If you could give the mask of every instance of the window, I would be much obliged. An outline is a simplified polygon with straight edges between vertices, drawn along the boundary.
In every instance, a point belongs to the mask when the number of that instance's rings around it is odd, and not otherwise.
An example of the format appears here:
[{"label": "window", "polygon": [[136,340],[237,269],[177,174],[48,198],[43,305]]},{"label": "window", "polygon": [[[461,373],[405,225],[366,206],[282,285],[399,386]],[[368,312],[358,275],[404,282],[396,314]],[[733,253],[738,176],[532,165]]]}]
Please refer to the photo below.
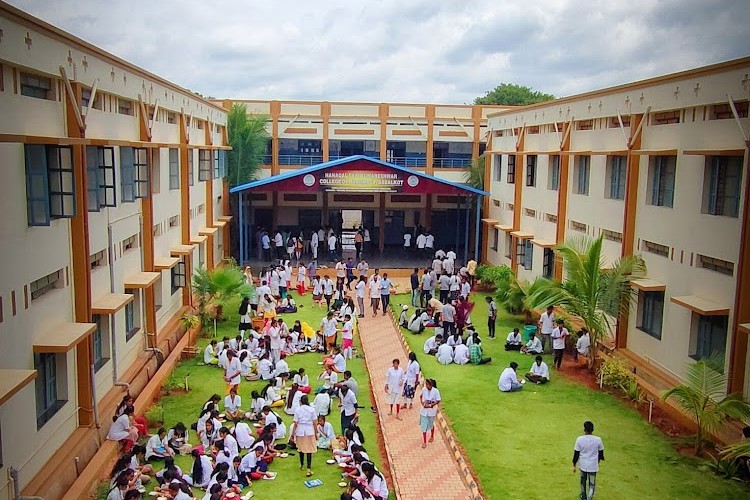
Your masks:
[{"label": "window", "polygon": [[589,186],[590,156],[577,156],[577,163],[575,168],[576,184],[575,194],[589,195]]},{"label": "window", "polygon": [[171,190],[180,189],[179,154],[178,149],[174,148],[169,148],[169,189]]},{"label": "window", "polygon": [[508,155],[508,162],[507,183],[511,184],[515,183],[515,173],[516,155]]},{"label": "window", "polygon": [[606,229],[602,229],[603,239],[618,243],[622,243],[622,233],[609,230]]},{"label": "window", "polygon": [[122,192],[121,196],[123,202],[133,202],[137,198],[147,198],[149,194],[149,180],[148,157],[147,150],[144,148],[120,147],[121,165],[121,186]]},{"label": "window", "polygon": [[103,266],[107,264],[107,256],[106,249],[105,249],[91,255],[89,260],[91,270],[96,269]]},{"label": "window", "polygon": [[626,179],[626,174],[627,156],[616,155],[618,156],[608,156],[607,175],[607,187],[605,191],[607,198],[620,200],[624,199]]},{"label": "window", "polygon": [[[91,99],[91,89],[87,88],[83,88],[81,95],[81,107],[89,107]],[[94,109],[102,110],[102,92],[97,92],[94,99],[93,105],[90,106]]]},{"label": "window", "polygon": [[501,181],[502,169],[502,155],[493,155],[494,161],[493,160],[494,167],[494,178],[493,176],[494,181],[499,182]]},{"label": "window", "polygon": [[[62,407],[66,401],[62,399],[59,393],[59,387],[64,387],[64,376],[62,380],[58,381],[58,361],[56,353],[40,353],[34,355],[34,366],[37,371],[37,377],[35,380],[36,404],[37,430],[39,429],[51,419]],[[65,373],[63,369],[60,373]]]},{"label": "window", "polygon": [[660,291],[644,292],[639,292],[638,317],[639,322],[637,328],[655,338],[661,341],[664,303],[664,292]]},{"label": "window", "polygon": [[498,247],[499,239],[499,229],[495,228],[493,230],[493,240],[491,248],[492,250],[497,251]]},{"label": "window", "polygon": [[505,238],[505,257],[509,259],[511,258],[512,251],[513,245],[513,240],[512,236],[508,233],[506,233]]},{"label": "window", "polygon": [[51,219],[75,217],[76,211],[74,179],[72,152],[71,147],[64,147],[26,144],[24,149],[25,155],[26,188],[27,200],[27,220],[29,226],[49,226]]},{"label": "window", "polygon": [[98,211],[102,207],[116,207],[115,175],[114,166],[114,148],[110,147],[105,147],[87,146],[86,151],[88,206],[88,211]]},{"label": "window", "polygon": [[587,225],[576,221],[571,220],[570,223],[570,228],[573,230],[580,232],[586,233],[588,229]]},{"label": "window", "polygon": [[652,116],[652,124],[655,125],[673,124],[680,123],[681,111],[677,110],[676,111],[672,111],[653,113]]},{"label": "window", "polygon": [[705,316],[696,314],[698,321],[696,336],[695,349],[691,357],[698,360],[711,356],[713,353],[724,357],[726,350],[728,316],[724,315],[714,316]]},{"label": "window", "polygon": [[[729,103],[725,104],[712,105],[709,117],[710,120],[730,119],[734,118],[734,114]],[[748,118],[748,101],[738,101],[734,103],[739,118]]]},{"label": "window", "polygon": [[668,246],[645,240],[642,240],[642,250],[646,252],[652,253],[664,257],[669,257],[670,251],[670,247]]},{"label": "window", "polygon": [[186,268],[184,260],[180,258],[180,260],[175,266],[171,268],[171,294],[174,295],[181,288],[186,287]]},{"label": "window", "polygon": [[170,217],[168,223],[170,228],[174,228],[179,226],[179,215],[175,215],[175,216]]},{"label": "window", "polygon": [[548,185],[548,189],[551,190],[557,191],[559,188],[560,162],[560,155],[551,155],[549,158],[549,166]]},{"label": "window", "polygon": [[593,120],[583,120],[579,121],[576,121],[576,130],[592,130],[593,128]]},{"label": "window", "polygon": [[537,163],[537,155],[527,155],[526,176],[526,186],[531,187],[535,187],[536,183]]},{"label": "window", "polygon": [[102,321],[102,315],[92,315],[92,321],[97,325],[92,337],[93,341],[93,347],[94,355],[93,359],[94,363],[94,370],[97,371],[109,361],[107,343],[106,332],[104,327],[106,323]]},{"label": "window", "polygon": [[211,179],[211,150],[201,149],[199,151],[199,173],[198,177],[199,181],[205,181]]},{"label": "window", "polygon": [[554,252],[552,248],[544,248],[543,255],[543,277],[547,278],[551,278],[553,274],[554,268]]},{"label": "window", "polygon": [[130,237],[122,241],[122,252],[123,254],[132,249],[138,248],[138,234],[135,234]]},{"label": "window", "polygon": [[222,178],[221,173],[220,150],[215,150],[213,151],[214,161],[214,171],[213,178],[217,179]]},{"label": "window", "polygon": [[20,72],[20,86],[21,94],[25,96],[50,100],[55,100],[55,94],[53,85],[53,81],[51,78]]},{"label": "window", "polygon": [[649,204],[656,206],[673,207],[676,166],[676,156],[654,156],[651,160],[650,170],[649,174],[651,189]]},{"label": "window", "polygon": [[525,241],[519,238],[515,238],[516,248],[516,260],[517,264],[524,265],[525,252],[526,248]]},{"label": "window", "polygon": [[118,113],[121,114],[133,116],[134,114],[134,105],[133,101],[126,99],[118,98]]},{"label": "window", "polygon": [[136,297],[125,305],[125,321],[126,341],[129,341],[135,334],[138,330],[136,304],[138,301],[137,291],[126,289],[123,293],[132,294]]},{"label": "window", "polygon": [[531,240],[528,239],[524,241],[525,248],[524,253],[524,258],[522,263],[523,267],[527,270],[532,270],[533,262],[533,245]]},{"label": "window", "polygon": [[188,154],[189,166],[188,172],[189,186],[193,186],[194,184],[194,154],[193,150],[188,150]]},{"label": "window", "polygon": [[61,269],[34,281],[30,284],[29,288],[31,296],[31,300],[33,301],[50,291],[57,288],[65,288],[63,270]]},{"label": "window", "polygon": [[197,210],[199,214],[205,213],[205,204],[200,204],[199,206],[198,204]]},{"label": "window", "polygon": [[525,210],[524,208],[524,214],[529,217],[534,218],[536,218],[536,212],[535,210],[526,208]]},{"label": "window", "polygon": [[733,277],[734,268],[734,264],[731,262],[698,254],[698,267],[710,270]]},{"label": "window", "polygon": [[163,230],[162,228],[162,224],[157,224],[153,225],[152,230],[153,237],[157,237],[162,235]]},{"label": "window", "polygon": [[738,217],[743,157],[739,156],[715,156],[707,158],[704,179],[704,190],[703,213],[714,215],[732,217]]},{"label": "window", "polygon": [[545,213],[545,220],[548,222],[553,223],[557,223],[558,218],[557,217],[555,214]]}]

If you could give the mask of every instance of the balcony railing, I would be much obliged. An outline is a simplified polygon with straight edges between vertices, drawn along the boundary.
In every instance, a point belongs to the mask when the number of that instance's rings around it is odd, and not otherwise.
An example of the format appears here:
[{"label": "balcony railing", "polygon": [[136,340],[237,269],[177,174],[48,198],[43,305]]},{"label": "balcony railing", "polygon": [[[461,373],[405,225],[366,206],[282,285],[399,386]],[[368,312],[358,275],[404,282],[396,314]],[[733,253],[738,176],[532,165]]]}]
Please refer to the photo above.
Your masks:
[{"label": "balcony railing", "polygon": [[433,168],[466,168],[470,166],[472,161],[470,158],[434,158],[433,161]]},{"label": "balcony railing", "polygon": [[267,154],[262,156],[262,164],[265,165],[272,165],[272,161],[273,157],[271,154]]},{"label": "balcony railing", "polygon": [[316,165],[323,162],[323,157],[320,155],[279,155],[279,165],[292,165],[309,166]]},{"label": "balcony railing", "polygon": [[426,158],[404,157],[389,157],[386,161],[393,164],[404,167],[415,168],[421,168],[426,167]]}]

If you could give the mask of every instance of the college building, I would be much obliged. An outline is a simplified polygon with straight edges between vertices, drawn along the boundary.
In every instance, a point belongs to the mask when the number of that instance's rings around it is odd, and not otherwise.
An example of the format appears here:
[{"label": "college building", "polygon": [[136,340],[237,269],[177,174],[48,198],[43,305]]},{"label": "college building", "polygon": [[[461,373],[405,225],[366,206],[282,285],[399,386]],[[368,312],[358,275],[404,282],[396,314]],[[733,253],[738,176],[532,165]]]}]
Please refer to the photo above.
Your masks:
[{"label": "college building", "polygon": [[613,343],[630,361],[642,381],[658,390],[677,384],[691,361],[717,353],[724,355],[730,390],[750,398],[750,370],[748,366],[748,335],[750,331],[750,229],[748,157],[749,137],[750,57],[491,114],[484,188],[491,193],[483,205],[483,262],[511,265],[521,279],[531,280],[539,276],[562,277],[561,263],[555,259],[554,246],[571,238],[604,236],[605,267],[622,256],[641,255],[647,265],[648,278],[634,283],[639,295],[627,320],[619,323]]},{"label": "college building", "polygon": [[[302,169],[355,156],[364,156],[455,184],[463,184],[466,179],[466,168],[485,151],[487,136],[487,117],[489,113],[511,108],[507,106],[386,103],[243,100],[216,101],[229,110],[233,104],[245,104],[248,114],[266,116],[269,141],[259,179],[282,174],[292,175]],[[372,240],[380,251],[402,248],[404,234],[420,226],[431,229],[438,247],[453,248],[462,253],[467,249],[463,236],[467,228],[471,228],[473,244],[474,217],[473,204],[469,197],[442,193],[415,192],[405,195],[392,190],[369,193],[349,188],[346,192],[331,190],[305,193],[279,190],[254,190],[243,198],[243,219],[249,227],[279,228],[283,230],[312,229],[329,225],[339,230],[343,220],[342,211],[360,211],[359,218],[371,234]],[[466,214],[470,212],[472,217],[467,223]]]},{"label": "college building", "polygon": [[214,267],[228,254],[228,187],[225,176],[227,114],[223,108],[0,1],[0,162],[2,166],[0,244],[2,263],[0,289],[0,498],[15,498],[16,493],[60,499],[103,443],[115,408],[128,389],[136,397],[176,345],[182,331],[179,320],[190,303],[190,277],[197,266]]}]

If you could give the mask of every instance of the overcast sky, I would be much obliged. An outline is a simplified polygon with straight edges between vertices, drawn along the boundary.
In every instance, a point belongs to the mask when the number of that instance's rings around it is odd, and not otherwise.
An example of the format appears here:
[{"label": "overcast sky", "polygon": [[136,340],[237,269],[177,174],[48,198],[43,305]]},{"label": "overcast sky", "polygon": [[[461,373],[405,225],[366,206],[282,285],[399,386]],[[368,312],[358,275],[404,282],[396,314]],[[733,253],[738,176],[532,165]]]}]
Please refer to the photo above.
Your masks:
[{"label": "overcast sky", "polygon": [[165,78],[209,97],[467,103],[502,82],[525,84],[539,90],[563,96],[750,55],[750,0],[253,0],[9,0],[14,5]]}]

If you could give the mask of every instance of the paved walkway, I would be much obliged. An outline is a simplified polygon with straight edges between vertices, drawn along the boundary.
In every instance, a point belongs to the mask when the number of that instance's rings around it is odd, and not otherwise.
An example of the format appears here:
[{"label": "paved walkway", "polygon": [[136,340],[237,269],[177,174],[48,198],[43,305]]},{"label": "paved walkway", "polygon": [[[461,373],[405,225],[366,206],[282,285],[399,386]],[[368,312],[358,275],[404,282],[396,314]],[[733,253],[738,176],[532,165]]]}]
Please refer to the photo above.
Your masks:
[{"label": "paved walkway", "polygon": [[374,319],[367,310],[368,317],[359,320],[359,332],[377,404],[380,422],[395,484],[388,486],[392,489],[396,488],[400,499],[411,500],[446,499],[464,500],[472,498],[471,493],[461,478],[461,471],[455,460],[451,447],[436,421],[437,430],[434,443],[428,443],[427,449],[421,449],[421,432],[419,424],[418,395],[413,409],[401,411],[402,420],[398,420],[393,416],[388,416],[388,408],[384,391],[386,373],[394,358],[400,358],[402,368],[406,366],[407,354],[391,317],[381,315]]}]

